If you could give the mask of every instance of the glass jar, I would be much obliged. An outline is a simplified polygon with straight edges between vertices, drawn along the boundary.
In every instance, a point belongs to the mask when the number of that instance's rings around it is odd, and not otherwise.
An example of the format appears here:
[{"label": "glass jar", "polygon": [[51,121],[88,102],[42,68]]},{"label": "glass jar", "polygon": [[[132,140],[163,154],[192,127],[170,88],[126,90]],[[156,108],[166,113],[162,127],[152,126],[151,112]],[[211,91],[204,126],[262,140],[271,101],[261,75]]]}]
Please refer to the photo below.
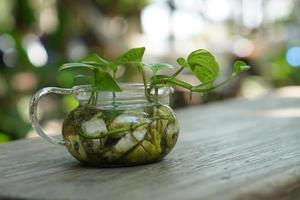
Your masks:
[{"label": "glass jar", "polygon": [[[113,93],[111,92],[102,92],[92,93],[90,86],[76,86],[71,89],[53,88],[45,88],[36,93],[32,99],[30,107],[30,118],[33,127],[40,136],[52,143],[65,145],[71,155],[81,162],[85,164],[102,167],[117,166],[127,166],[143,164],[155,162],[160,160],[172,150],[177,140],[179,131],[178,122],[173,111],[169,106],[169,96],[172,91],[171,87],[162,87],[157,92],[158,96],[156,103],[147,99],[145,93],[143,84],[121,84],[122,91]],[[57,139],[46,135],[41,128],[36,117],[38,99],[42,96],[49,93],[72,94],[78,100],[79,106],[67,115],[63,123],[62,133],[63,137],[63,141]]]}]

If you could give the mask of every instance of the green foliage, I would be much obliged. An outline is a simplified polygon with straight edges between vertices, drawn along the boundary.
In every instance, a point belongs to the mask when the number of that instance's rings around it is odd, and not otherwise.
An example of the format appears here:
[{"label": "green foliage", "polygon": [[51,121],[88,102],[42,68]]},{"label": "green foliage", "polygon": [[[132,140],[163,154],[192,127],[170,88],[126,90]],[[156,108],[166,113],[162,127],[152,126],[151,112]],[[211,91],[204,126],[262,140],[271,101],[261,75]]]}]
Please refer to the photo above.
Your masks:
[{"label": "green foliage", "polygon": [[155,74],[160,70],[170,68],[175,68],[171,65],[166,63],[156,63],[152,64],[148,64],[145,66],[149,67],[152,71],[154,75]]},{"label": "green foliage", "polygon": [[219,73],[219,67],[214,57],[211,53],[206,50],[202,49],[201,49],[194,51],[188,56],[187,61],[189,67],[194,75],[203,83],[210,83],[214,81],[217,77]]},{"label": "green foliage", "polygon": [[74,82],[75,84],[77,80],[87,80],[91,85],[93,82],[93,78],[92,77],[87,75],[80,74],[75,76],[74,77]]},{"label": "green foliage", "polygon": [[165,84],[175,86],[179,86],[189,90],[191,90],[193,86],[188,83],[185,82],[175,78],[170,78],[169,76],[163,75],[155,75],[154,77],[153,75],[151,79],[152,85],[159,84]]},{"label": "green foliage", "polygon": [[177,59],[177,63],[184,68],[187,68],[188,66],[188,65],[185,59],[181,57]]},{"label": "green foliage", "polygon": [[66,70],[66,69],[81,68],[86,69],[93,70],[97,69],[97,67],[89,64],[81,63],[65,63],[67,64],[63,64],[59,69],[59,71]]},{"label": "green foliage", "polygon": [[114,78],[109,72],[113,72],[114,75],[117,70],[119,65],[123,65],[129,63],[136,64],[141,62],[145,51],[144,47],[139,48],[135,48],[131,49],[125,53],[118,57],[113,61],[110,62],[106,60],[95,54],[90,55],[83,59],[78,63],[67,63],[62,65],[59,69],[59,71],[70,69],[78,68],[91,70],[93,72],[93,76],[82,75],[82,74],[75,76],[75,79],[84,78],[91,81],[92,88],[98,91],[109,91],[114,92],[121,91],[120,87]]},{"label": "green foliage", "polygon": [[82,63],[93,65],[104,66],[108,64],[109,62],[106,60],[102,58],[96,54],[92,54],[86,57],[79,61]]},{"label": "green foliage", "polygon": [[[60,70],[79,68],[87,69],[93,72],[93,76],[79,75],[77,77],[88,79],[91,83],[93,91],[91,96],[94,100],[88,102],[95,102],[93,95],[95,95],[95,91],[104,91],[119,92],[121,89],[114,76],[120,66],[128,64],[134,65],[142,75],[145,89],[145,95],[149,101],[153,101],[157,102],[157,89],[165,85],[182,87],[192,92],[196,92],[205,93],[217,88],[225,84],[240,73],[250,68],[247,64],[242,61],[237,61],[234,63],[232,75],[225,81],[215,85],[214,82],[218,76],[219,72],[219,66],[214,56],[208,51],[203,49],[199,49],[190,53],[186,59],[181,57],[177,59],[177,63],[182,67],[171,76],[161,75],[157,74],[161,69],[173,68],[172,65],[165,63],[158,63],[146,64],[142,62],[142,59],[145,51],[144,47],[130,49],[126,52],[112,61],[108,61],[95,54],[91,55],[84,59],[79,63],[68,63],[61,66]],[[175,77],[184,69],[187,69],[191,71],[195,77],[197,77],[201,83],[198,85],[194,86]],[[149,87],[147,83],[144,71],[144,67],[147,67],[151,69],[153,74],[150,80]],[[151,91],[154,87],[156,93],[152,94]]]},{"label": "green foliage", "polygon": [[64,109],[66,113],[68,113],[75,109],[78,105],[79,104],[77,100],[71,95],[65,95],[63,98],[63,109]]},{"label": "green foliage", "polygon": [[[105,34],[109,31],[102,29],[95,34],[95,26],[90,23],[94,18],[98,20],[100,18],[79,14],[83,12],[89,13],[92,10],[101,14],[100,24],[106,18],[110,20],[119,19],[124,20],[124,25],[138,22],[136,20],[130,21],[139,17],[143,7],[147,4],[147,0],[120,0],[114,1],[106,0],[92,1],[91,4],[80,1],[73,1],[69,4],[62,1],[11,0],[0,0],[0,10],[3,11],[0,15],[0,29],[1,41],[5,43],[5,48],[1,49],[0,74],[0,105],[0,120],[1,118],[0,130],[6,134],[11,136],[12,140],[25,137],[30,130],[30,124],[20,113],[27,111],[27,105],[20,104],[22,98],[26,98],[35,91],[47,86],[70,87],[74,84],[92,84],[93,76],[90,70],[85,73],[84,68],[79,68],[74,71],[70,70],[63,71],[55,77],[58,66],[70,59],[77,59],[70,54],[70,44],[78,41],[92,51],[96,49],[100,49],[104,52],[108,53],[108,48]],[[35,44],[39,41],[45,47],[48,58],[46,65],[42,67],[36,67],[32,64],[32,60],[29,56],[29,44]],[[62,117],[65,114],[59,105],[54,107],[51,111],[45,110],[41,116],[42,121],[48,118]],[[20,81],[13,79],[23,72],[32,74],[31,78],[26,77],[27,90],[20,90],[15,85],[20,85]],[[47,23],[39,20],[39,16],[44,13],[44,9],[54,11],[50,13],[53,23]],[[102,61],[98,59],[94,62],[89,63],[89,59],[82,63],[95,65]],[[77,76],[74,78],[77,73],[83,73],[90,77]],[[118,38],[121,42],[126,38]],[[51,102],[56,100],[50,98]]]},{"label": "green foliage", "polygon": [[95,76],[95,89],[98,91],[110,91],[114,92],[117,91],[121,91],[121,89],[120,87],[117,83],[115,79],[107,72],[101,70],[97,70]]},{"label": "green foliage", "polygon": [[115,74],[116,70],[117,72],[118,66],[128,64],[139,64],[142,60],[143,54],[144,56],[145,48],[143,47],[139,47],[141,48],[134,48],[129,50],[120,56],[118,57],[113,61],[109,63],[108,62],[108,67],[112,69]]},{"label": "green foliage", "polygon": [[73,85],[73,81],[75,81],[74,77],[73,79],[73,74],[69,71],[64,71],[60,73],[59,73],[57,77],[56,78],[57,83],[59,87],[71,87]]},{"label": "green foliage", "polygon": [[117,58],[113,63],[117,65],[122,65],[128,63],[137,63],[141,62],[145,51],[145,47],[141,47],[139,48],[135,48],[131,49],[122,55]]},{"label": "green foliage", "polygon": [[244,62],[239,60],[235,62],[234,65],[233,74],[238,74],[249,69],[251,69],[249,68],[251,67]]},{"label": "green foliage", "polygon": [[[186,89],[192,92],[196,92],[203,93],[211,91],[225,84],[237,75],[242,72],[251,68],[247,64],[242,61],[236,61],[233,68],[233,72],[231,76],[226,80],[216,85],[213,84],[219,73],[219,66],[213,55],[208,51],[203,49],[199,49],[189,54],[187,59],[181,57],[177,59],[177,63],[182,67],[176,72],[170,76],[154,75],[151,80],[151,85],[166,84],[172,86],[178,86]],[[176,78],[175,77],[185,68],[189,69],[201,82],[201,84],[194,86],[190,84]]]}]

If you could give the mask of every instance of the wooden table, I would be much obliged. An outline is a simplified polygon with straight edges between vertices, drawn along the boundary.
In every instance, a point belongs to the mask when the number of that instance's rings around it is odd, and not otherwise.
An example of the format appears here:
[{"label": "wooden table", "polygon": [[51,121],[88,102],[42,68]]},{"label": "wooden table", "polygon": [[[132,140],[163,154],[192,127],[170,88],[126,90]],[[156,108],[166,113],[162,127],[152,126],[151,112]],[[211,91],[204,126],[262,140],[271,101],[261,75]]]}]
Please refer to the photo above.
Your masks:
[{"label": "wooden table", "polygon": [[300,199],[300,88],[294,87],[279,90],[255,100],[233,100],[185,109],[177,110],[177,114],[181,122],[181,134],[177,145],[173,152],[163,161],[159,163],[137,167],[102,169],[83,167],[74,160],[63,147],[51,145],[40,139],[29,139],[0,145],[0,197],[7,199],[92,199],[114,200],[119,199],[125,200],[144,199],[149,200],[206,199],[221,200],[232,199]]}]

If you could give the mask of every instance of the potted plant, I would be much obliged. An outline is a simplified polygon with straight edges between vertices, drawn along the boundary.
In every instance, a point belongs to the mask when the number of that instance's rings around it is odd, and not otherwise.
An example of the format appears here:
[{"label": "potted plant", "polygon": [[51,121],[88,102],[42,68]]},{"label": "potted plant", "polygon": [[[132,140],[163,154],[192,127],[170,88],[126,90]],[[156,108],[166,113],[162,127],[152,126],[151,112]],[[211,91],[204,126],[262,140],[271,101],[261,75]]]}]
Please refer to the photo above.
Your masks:
[{"label": "potted plant", "polygon": [[[70,70],[78,68],[89,70],[90,74],[77,76],[88,80],[91,84],[74,86],[73,88],[60,88],[52,87],[44,88],[36,93],[32,98],[30,105],[30,119],[33,127],[39,135],[52,143],[66,146],[71,155],[83,163],[95,166],[131,166],[159,161],[171,151],[176,143],[179,132],[179,126],[174,111],[169,106],[169,97],[173,86],[181,87],[191,92],[206,93],[223,85],[243,71],[250,67],[240,60],[235,62],[232,75],[225,81],[218,84],[213,84],[219,73],[218,63],[209,51],[202,49],[191,52],[187,58],[178,58],[177,62],[180,68],[169,76],[159,74],[160,70],[174,67],[169,64],[163,63],[156,63],[146,64],[142,60],[146,48],[133,48],[122,55],[111,61],[106,60],[95,54],[88,57],[77,63],[67,63],[61,66],[59,70]],[[38,101],[40,97],[48,93],[71,94],[78,100],[79,106],[70,113],[63,122],[62,133],[63,137],[62,141],[46,135],[39,125],[36,114]],[[121,66],[136,67],[143,80],[142,84],[128,83],[117,83],[116,74]],[[176,78],[184,69],[189,70],[202,83],[195,86]],[[152,75],[148,81],[145,74],[145,68],[151,69]]]}]

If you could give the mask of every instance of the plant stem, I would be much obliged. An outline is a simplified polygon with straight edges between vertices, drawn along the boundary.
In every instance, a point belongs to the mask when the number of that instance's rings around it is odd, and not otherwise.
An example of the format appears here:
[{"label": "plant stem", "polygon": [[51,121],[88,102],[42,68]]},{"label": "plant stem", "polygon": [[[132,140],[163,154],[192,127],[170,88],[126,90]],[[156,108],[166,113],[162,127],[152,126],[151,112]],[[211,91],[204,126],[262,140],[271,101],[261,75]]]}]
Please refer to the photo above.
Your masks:
[{"label": "plant stem", "polygon": [[236,74],[232,75],[231,77],[224,81],[216,85],[212,86],[208,88],[203,88],[199,87],[202,85],[194,86],[193,87],[191,90],[193,92],[207,92],[215,89],[219,87],[224,85],[225,84],[230,81],[238,75]]},{"label": "plant stem", "polygon": [[[116,102],[116,93],[113,91],[112,95],[113,93],[113,102],[112,103],[114,109],[116,105],[117,105]],[[113,79],[116,79],[116,72],[117,71],[113,70]]]},{"label": "plant stem", "polygon": [[156,85],[155,88],[155,96],[154,101],[155,105],[158,105],[158,89]]},{"label": "plant stem", "polygon": [[209,84],[202,84],[195,86],[193,86],[189,84],[185,83],[181,83],[169,78],[166,78],[160,79],[154,82],[154,84],[165,84],[169,83],[173,85],[179,86],[188,90],[191,92],[208,92],[217,88],[224,85],[225,84],[234,78],[237,75],[233,75],[228,79],[216,85],[211,85],[213,86],[205,87]]},{"label": "plant stem", "polygon": [[182,84],[178,82],[175,81],[175,80],[168,78],[162,78],[164,79],[160,79],[155,82],[155,84],[162,84],[171,83],[171,84],[179,86],[184,88],[188,90],[192,90],[193,86],[189,84],[186,83]]},{"label": "plant stem", "polygon": [[156,83],[155,85],[156,80],[156,76],[155,75],[156,75],[154,71],[154,76],[153,75],[154,79],[152,84],[151,82],[151,87],[149,88],[152,88],[153,86],[154,90],[154,100],[155,106],[158,106],[158,88]]},{"label": "plant stem", "polygon": [[93,71],[93,78],[91,86],[91,96],[90,96],[88,101],[87,106],[91,106],[96,104],[98,96],[98,95],[97,93],[97,97],[95,100],[95,95],[97,91],[96,90],[94,87],[95,87],[96,77],[96,72],[97,72],[95,68]]},{"label": "plant stem", "polygon": [[[83,137],[89,139],[99,139],[112,135],[118,134],[123,132],[132,131],[133,131],[139,127],[146,125],[152,122],[140,122],[142,123],[133,124],[132,126],[128,127],[121,128],[112,130],[106,132],[102,132],[98,133],[95,135],[88,135],[80,130],[77,129],[78,134]],[[155,117],[151,118],[151,121],[158,120],[164,120],[162,119],[169,120],[174,120],[173,118],[161,116],[159,117]]]},{"label": "plant stem", "polygon": [[90,139],[96,139],[103,138],[110,135],[114,135],[120,133],[130,131],[132,131],[141,126],[148,124],[148,122],[142,122],[144,123],[140,123],[132,126],[133,127],[127,128],[122,128],[116,129],[109,131],[105,132],[101,132],[95,135],[87,135],[86,133],[79,131],[79,133],[78,134],[85,138]]},{"label": "plant stem", "polygon": [[185,67],[182,67],[172,75],[168,78],[171,78],[172,79],[176,77],[184,68]]},{"label": "plant stem", "polygon": [[150,91],[148,91],[147,84],[147,82],[145,74],[143,67],[143,64],[141,63],[138,64],[138,69],[140,72],[142,76],[144,87],[144,89],[145,95],[148,101],[150,102],[152,101],[150,97]]},{"label": "plant stem", "polygon": [[93,104],[94,100],[95,91],[92,91],[87,103],[87,106],[89,106]]}]

